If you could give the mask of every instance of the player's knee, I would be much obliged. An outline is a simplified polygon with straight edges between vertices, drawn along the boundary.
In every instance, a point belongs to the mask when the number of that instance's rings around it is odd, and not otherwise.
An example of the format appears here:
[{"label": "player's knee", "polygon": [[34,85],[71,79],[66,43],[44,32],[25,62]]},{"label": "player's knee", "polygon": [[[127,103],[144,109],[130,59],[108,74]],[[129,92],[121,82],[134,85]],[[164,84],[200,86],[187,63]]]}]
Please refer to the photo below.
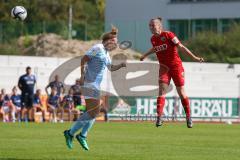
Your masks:
[{"label": "player's knee", "polygon": [[159,96],[164,96],[166,93],[167,92],[163,89],[159,89]]},{"label": "player's knee", "polygon": [[92,118],[96,118],[100,111],[99,107],[95,109],[88,112],[89,114]]}]

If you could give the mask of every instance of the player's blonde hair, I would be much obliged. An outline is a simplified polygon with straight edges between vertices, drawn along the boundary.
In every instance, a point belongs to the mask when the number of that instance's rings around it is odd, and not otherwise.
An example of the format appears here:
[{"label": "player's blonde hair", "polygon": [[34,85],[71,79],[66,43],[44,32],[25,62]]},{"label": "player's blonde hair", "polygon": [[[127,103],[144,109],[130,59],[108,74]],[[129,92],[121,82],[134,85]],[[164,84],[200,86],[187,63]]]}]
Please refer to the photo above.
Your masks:
[{"label": "player's blonde hair", "polygon": [[118,29],[114,26],[112,25],[111,31],[103,34],[101,39],[102,39],[103,42],[113,38],[116,38],[118,33]]}]

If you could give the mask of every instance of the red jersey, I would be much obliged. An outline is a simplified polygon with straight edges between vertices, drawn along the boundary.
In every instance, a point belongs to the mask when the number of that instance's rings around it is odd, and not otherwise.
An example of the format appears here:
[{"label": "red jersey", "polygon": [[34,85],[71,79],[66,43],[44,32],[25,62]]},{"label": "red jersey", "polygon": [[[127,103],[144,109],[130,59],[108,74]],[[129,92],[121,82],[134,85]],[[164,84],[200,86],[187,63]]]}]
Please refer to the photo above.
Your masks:
[{"label": "red jersey", "polygon": [[153,35],[151,38],[151,42],[157,56],[159,63],[162,64],[169,66],[167,67],[176,66],[182,66],[182,62],[178,54],[177,46],[180,42],[173,32],[166,31],[162,31],[160,35]]}]

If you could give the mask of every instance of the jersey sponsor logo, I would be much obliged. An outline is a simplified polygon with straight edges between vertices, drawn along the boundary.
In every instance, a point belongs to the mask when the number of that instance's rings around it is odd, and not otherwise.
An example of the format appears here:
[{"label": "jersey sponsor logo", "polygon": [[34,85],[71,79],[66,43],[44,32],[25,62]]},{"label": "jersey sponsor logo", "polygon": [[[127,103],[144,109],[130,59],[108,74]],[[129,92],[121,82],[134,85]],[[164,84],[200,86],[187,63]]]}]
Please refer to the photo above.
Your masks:
[{"label": "jersey sponsor logo", "polygon": [[[224,117],[231,117],[238,116],[238,110],[233,108],[238,108],[237,98],[214,98],[210,97],[208,98],[190,98],[191,109],[191,113],[192,117],[207,117],[212,118],[217,117],[215,118]],[[156,98],[150,97],[137,97],[133,101],[133,97],[129,96],[124,98],[128,100],[125,101],[127,102],[131,101],[130,114],[134,115],[138,114],[151,115],[155,115],[156,113]],[[165,106],[163,111],[165,116],[171,116],[173,115],[178,117],[179,116],[184,114],[184,111],[181,104],[181,101],[182,100],[168,97],[167,96]],[[126,118],[131,116],[127,115]],[[151,119],[149,116],[149,120]],[[109,112],[112,113],[114,112]]]},{"label": "jersey sponsor logo", "polygon": [[34,81],[26,81],[26,84],[30,85],[28,84],[34,84]]},{"label": "jersey sponsor logo", "polygon": [[163,43],[166,39],[166,37],[161,37],[161,41],[163,41]]},{"label": "jersey sponsor logo", "polygon": [[154,48],[155,52],[158,52],[167,50],[167,44],[161,44],[163,45],[155,46]]},{"label": "jersey sponsor logo", "polygon": [[19,99],[15,99],[14,102],[16,103],[20,103],[22,101]]},{"label": "jersey sponsor logo", "polygon": [[178,38],[176,37],[175,36],[172,40],[172,41],[174,44],[178,44],[179,42]]}]

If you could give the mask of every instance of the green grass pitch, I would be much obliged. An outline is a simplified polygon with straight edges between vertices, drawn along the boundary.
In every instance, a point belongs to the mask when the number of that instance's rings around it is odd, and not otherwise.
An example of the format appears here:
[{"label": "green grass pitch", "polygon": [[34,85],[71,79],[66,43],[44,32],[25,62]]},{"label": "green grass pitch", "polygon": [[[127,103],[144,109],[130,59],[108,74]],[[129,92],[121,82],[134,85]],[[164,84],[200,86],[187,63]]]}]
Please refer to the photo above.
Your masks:
[{"label": "green grass pitch", "polygon": [[240,160],[240,125],[238,124],[233,125],[221,124],[195,124],[194,128],[188,129],[184,123],[165,123],[162,128],[156,128],[153,123],[146,122],[142,123],[133,123],[119,122],[101,123],[103,122],[95,124],[88,137],[90,151],[85,151],[81,149],[79,144],[74,139],[74,148],[71,150],[67,149],[63,135],[63,131],[71,126],[71,123],[55,124],[47,123],[43,124],[35,123],[6,123],[0,123],[0,160],[26,160],[30,159],[41,160],[100,160]]}]

